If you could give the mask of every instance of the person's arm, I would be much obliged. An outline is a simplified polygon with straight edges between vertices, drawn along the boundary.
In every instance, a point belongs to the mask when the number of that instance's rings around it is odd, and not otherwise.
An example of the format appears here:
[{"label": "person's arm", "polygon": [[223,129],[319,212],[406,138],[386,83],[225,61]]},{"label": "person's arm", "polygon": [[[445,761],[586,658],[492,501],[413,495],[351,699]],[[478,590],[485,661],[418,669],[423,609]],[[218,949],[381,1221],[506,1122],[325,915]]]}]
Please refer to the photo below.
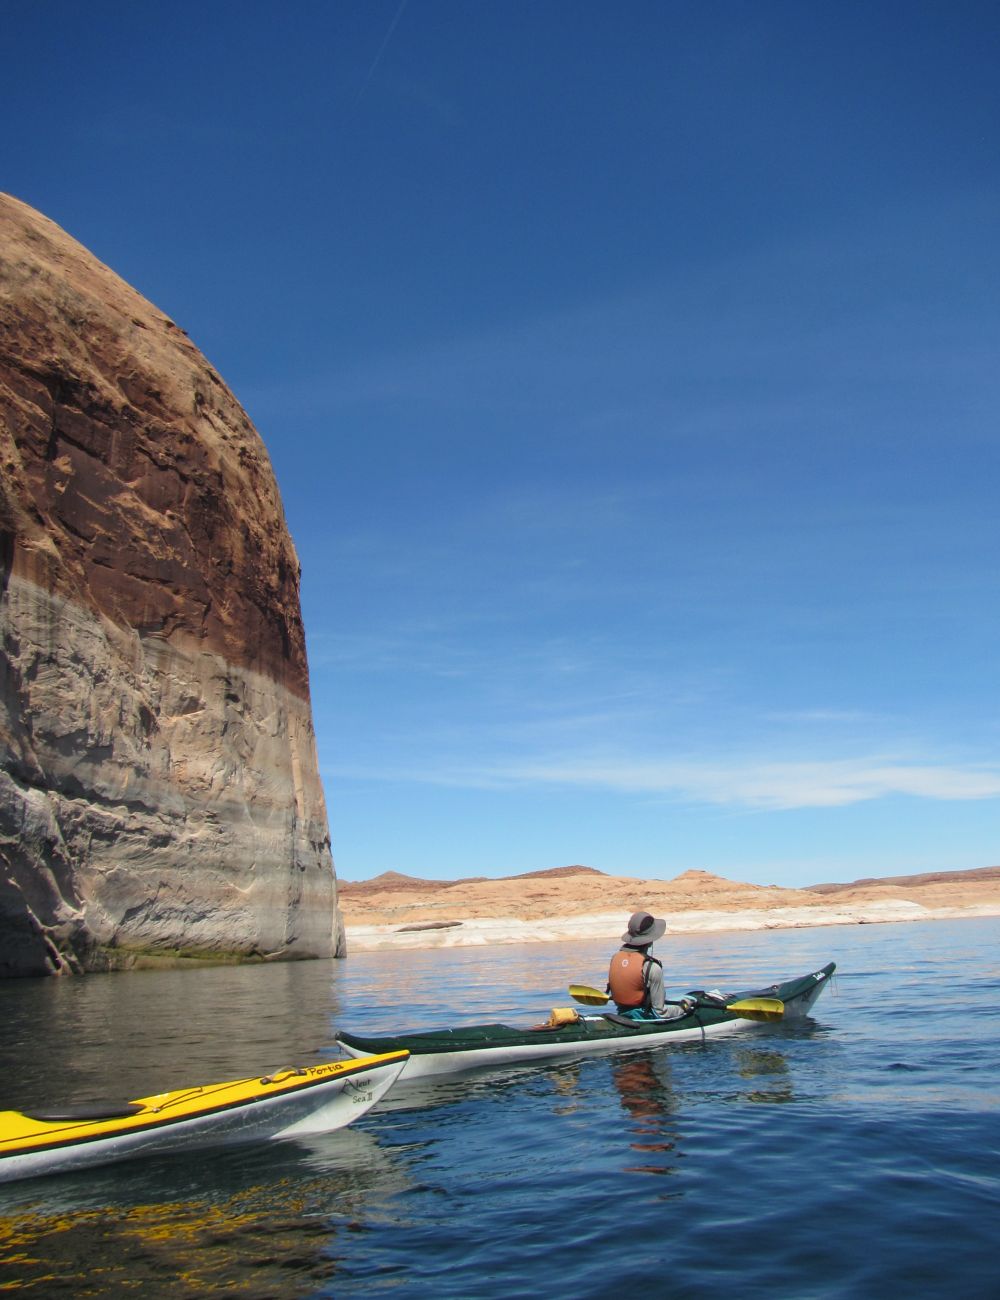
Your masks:
[{"label": "person's arm", "polygon": [[651,1006],[654,1013],[659,1016],[663,1016],[666,1009],[663,975],[661,966],[656,961],[652,961],[647,964],[647,986],[649,990]]}]

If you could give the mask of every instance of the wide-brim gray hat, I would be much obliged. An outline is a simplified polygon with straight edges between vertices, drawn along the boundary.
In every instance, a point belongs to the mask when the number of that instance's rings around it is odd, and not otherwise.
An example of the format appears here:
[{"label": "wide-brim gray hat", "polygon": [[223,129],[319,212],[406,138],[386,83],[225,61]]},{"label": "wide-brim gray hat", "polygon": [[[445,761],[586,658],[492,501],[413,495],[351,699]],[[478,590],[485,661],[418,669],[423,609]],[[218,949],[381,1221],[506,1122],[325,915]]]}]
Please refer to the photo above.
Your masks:
[{"label": "wide-brim gray hat", "polygon": [[625,946],[645,946],[651,944],[662,936],[666,930],[666,923],[664,919],[655,918],[647,912],[637,911],[629,919],[628,928],[621,941]]}]

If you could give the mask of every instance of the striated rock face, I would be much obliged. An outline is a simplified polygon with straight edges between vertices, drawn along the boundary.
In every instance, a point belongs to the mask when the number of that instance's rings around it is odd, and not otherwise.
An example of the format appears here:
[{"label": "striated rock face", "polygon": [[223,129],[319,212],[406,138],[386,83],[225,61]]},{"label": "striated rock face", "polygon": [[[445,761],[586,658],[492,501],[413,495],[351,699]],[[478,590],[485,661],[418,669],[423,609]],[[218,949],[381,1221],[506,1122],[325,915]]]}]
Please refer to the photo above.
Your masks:
[{"label": "striated rock face", "polygon": [[15,199],[0,194],[0,975],[127,966],[137,952],[170,949],[205,954],[294,958],[343,954],[343,937],[312,727],[296,558],[265,448],[242,408],[181,330],[54,224]]}]

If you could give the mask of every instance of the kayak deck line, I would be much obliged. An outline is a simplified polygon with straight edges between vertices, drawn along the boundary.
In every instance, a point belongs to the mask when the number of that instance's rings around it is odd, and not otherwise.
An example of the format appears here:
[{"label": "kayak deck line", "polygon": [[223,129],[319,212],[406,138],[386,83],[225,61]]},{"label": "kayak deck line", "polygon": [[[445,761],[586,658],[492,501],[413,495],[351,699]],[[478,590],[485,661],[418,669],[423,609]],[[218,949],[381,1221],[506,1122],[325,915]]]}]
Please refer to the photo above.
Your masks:
[{"label": "kayak deck line", "polygon": [[81,1169],[117,1161],[233,1144],[291,1139],[334,1131],[365,1115],[397,1081],[409,1055],[404,1049],[360,1056],[352,1061],[337,1061],[200,1087],[187,1087],[140,1099],[122,1113],[121,1103],[88,1106],[89,1118],[63,1111],[63,1118],[42,1118],[15,1111],[0,1112],[0,1183]]}]

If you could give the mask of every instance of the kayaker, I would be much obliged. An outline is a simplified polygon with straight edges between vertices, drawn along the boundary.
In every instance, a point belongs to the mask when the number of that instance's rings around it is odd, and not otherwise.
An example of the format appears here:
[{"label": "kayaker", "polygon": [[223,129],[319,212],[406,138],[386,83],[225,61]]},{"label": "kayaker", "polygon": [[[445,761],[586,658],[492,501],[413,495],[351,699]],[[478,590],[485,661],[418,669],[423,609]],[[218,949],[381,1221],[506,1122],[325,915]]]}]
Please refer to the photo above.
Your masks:
[{"label": "kayaker", "polygon": [[610,961],[607,991],[615,1002],[619,1013],[632,1015],[638,1018],[674,1019],[686,1013],[682,1006],[668,1005],[665,999],[662,965],[650,952],[651,945],[665,933],[667,922],[644,911],[637,911],[629,918],[628,927],[621,940],[622,946]]}]

